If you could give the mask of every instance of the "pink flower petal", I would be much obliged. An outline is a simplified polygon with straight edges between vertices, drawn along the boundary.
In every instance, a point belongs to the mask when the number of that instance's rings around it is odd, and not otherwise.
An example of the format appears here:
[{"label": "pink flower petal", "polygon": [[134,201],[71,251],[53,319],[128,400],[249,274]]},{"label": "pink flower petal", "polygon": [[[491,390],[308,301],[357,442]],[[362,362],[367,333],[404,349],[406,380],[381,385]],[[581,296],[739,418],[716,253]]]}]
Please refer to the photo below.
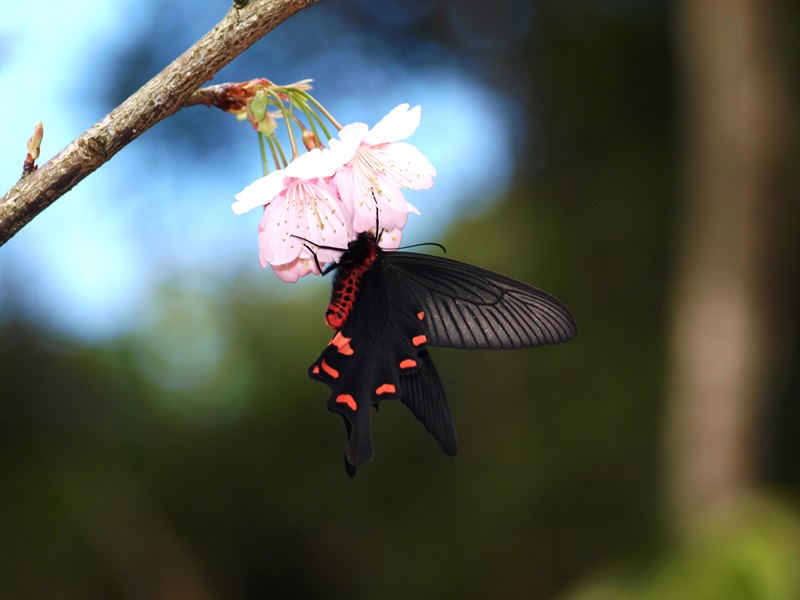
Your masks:
[{"label": "pink flower petal", "polygon": [[402,228],[397,228],[383,231],[380,236],[379,246],[385,250],[390,251],[396,250],[400,246],[402,239]]},{"label": "pink flower petal", "polygon": [[299,278],[311,274],[318,275],[320,272],[313,257],[306,257],[300,256],[290,263],[277,265],[275,264],[271,265],[273,272],[283,281],[289,283],[296,283]]},{"label": "pink flower petal", "polygon": [[312,179],[330,177],[344,162],[338,162],[340,155],[332,153],[328,150],[321,150],[316,148],[296,158],[285,168],[271,173],[255,181],[235,196],[236,200],[231,207],[234,213],[240,215],[260,205],[266,205],[287,188],[292,179]]},{"label": "pink flower petal", "polygon": [[356,232],[374,229],[376,225],[376,219],[381,228],[391,229],[404,227],[407,221],[408,212],[417,211],[405,199],[400,189],[381,178],[377,178],[369,188],[358,187],[353,191],[354,207],[353,228]]},{"label": "pink flower petal", "polygon": [[379,152],[384,163],[392,164],[393,168],[387,170],[385,174],[387,178],[400,187],[417,190],[430,189],[433,185],[433,178],[436,174],[436,170],[424,155],[413,145],[403,142],[396,142],[384,146],[379,150],[372,150]]},{"label": "pink flower petal", "polygon": [[[340,249],[345,248],[352,232],[352,218],[351,211],[343,205],[334,191],[322,178],[314,181],[292,180],[279,200],[265,207],[258,238],[261,253],[262,263],[285,264],[295,260],[306,248],[307,243],[313,247],[324,246]],[[317,249],[320,262],[329,262],[331,255],[338,256],[338,251]]]}]

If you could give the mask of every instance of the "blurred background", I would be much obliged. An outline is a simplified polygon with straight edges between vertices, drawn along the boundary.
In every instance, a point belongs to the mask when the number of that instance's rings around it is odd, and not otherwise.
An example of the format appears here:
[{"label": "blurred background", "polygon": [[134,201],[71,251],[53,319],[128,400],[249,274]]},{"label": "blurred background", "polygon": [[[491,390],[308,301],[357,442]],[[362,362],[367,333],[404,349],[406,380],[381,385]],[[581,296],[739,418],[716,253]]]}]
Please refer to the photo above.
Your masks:
[{"label": "blurred background", "polygon": [[[423,105],[422,125],[412,138],[440,172],[433,190],[408,196],[423,214],[408,221],[405,242],[442,241],[451,257],[507,273],[550,291],[572,308],[580,328],[579,338],[565,346],[515,352],[433,350],[459,430],[460,455],[449,460],[403,406],[387,406],[372,418],[377,459],[350,481],[343,471],[344,427],[324,409],[329,389],[308,379],[305,371],[330,338],[323,320],[329,281],[283,284],[258,265],[255,212],[236,218],[229,209],[234,194],[261,174],[256,136],[230,116],[200,106],[186,109],[147,132],[0,248],[0,598],[250,599],[277,598],[781,599],[800,599],[800,394],[797,98],[800,68],[800,2],[785,0],[571,0],[323,0],[284,23],[220,73],[215,82],[267,77],[282,84],[313,77],[316,95],[341,122],[375,122],[400,102]],[[67,4],[46,0],[0,8],[0,188],[16,182],[35,121],[45,122],[42,163],[97,121],[216,24],[229,8],[222,0]]]}]

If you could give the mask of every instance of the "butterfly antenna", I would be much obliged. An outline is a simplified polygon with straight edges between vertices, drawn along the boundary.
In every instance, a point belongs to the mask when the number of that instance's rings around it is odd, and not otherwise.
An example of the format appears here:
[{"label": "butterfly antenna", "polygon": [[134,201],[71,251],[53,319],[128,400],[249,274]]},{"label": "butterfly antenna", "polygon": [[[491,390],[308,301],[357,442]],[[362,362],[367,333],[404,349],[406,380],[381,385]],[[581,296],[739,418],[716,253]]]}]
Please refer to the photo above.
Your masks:
[{"label": "butterfly antenna", "polygon": [[293,237],[302,241],[305,242],[306,247],[308,247],[308,245],[311,245],[315,247],[319,247],[317,246],[319,245],[307,239],[297,235],[291,234],[291,237]]},{"label": "butterfly antenna", "polygon": [[292,234],[291,236],[304,242],[304,246],[313,255],[315,264],[321,275],[326,275],[337,267],[337,263],[331,263],[324,269],[321,267],[316,250],[322,249],[342,252],[346,252],[346,249],[345,249],[317,244],[300,236]]},{"label": "butterfly antenna", "polygon": [[379,243],[384,232],[380,229],[379,218],[379,208],[376,196],[375,195],[374,188],[370,188],[371,194],[375,203],[376,211],[376,243]]},{"label": "butterfly antenna", "polygon": [[308,249],[314,258],[314,261],[317,268],[320,273],[323,274],[323,269],[318,259],[317,252],[308,244],[310,243],[304,243],[304,247]]},{"label": "butterfly antenna", "polygon": [[318,244],[303,237],[292,234],[290,236],[305,242],[305,247],[314,252],[310,246],[312,246],[317,249],[328,250],[341,252],[345,252],[348,250],[346,248],[342,248]]},{"label": "butterfly antenna", "polygon": [[403,246],[398,248],[398,250],[405,250],[413,248],[421,247],[426,246],[434,246],[440,249],[445,253],[447,252],[445,246],[439,243],[433,242],[426,242],[424,243],[420,243],[407,246]]}]

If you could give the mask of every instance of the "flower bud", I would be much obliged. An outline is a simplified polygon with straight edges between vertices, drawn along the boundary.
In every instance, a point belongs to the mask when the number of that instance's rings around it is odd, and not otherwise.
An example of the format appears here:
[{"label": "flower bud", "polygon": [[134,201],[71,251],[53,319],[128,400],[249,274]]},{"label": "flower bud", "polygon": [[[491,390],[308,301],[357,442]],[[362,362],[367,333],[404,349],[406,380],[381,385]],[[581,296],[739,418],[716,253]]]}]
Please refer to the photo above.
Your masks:
[{"label": "flower bud", "polygon": [[39,156],[41,142],[43,138],[43,125],[41,121],[36,124],[33,136],[29,138],[27,148],[29,153],[33,160],[36,160]]},{"label": "flower bud", "polygon": [[309,129],[303,128],[302,131],[302,139],[303,143],[307,150],[311,150],[315,148],[321,148],[323,147],[315,133]]}]

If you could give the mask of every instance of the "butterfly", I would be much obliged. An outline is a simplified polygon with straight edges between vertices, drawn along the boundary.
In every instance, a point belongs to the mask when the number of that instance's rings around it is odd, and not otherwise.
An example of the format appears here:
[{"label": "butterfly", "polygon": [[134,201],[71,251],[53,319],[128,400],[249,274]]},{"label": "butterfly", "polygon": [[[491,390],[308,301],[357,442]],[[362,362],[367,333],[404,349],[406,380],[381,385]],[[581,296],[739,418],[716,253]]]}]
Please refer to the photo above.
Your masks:
[{"label": "butterfly", "polygon": [[370,408],[383,401],[400,400],[439,444],[446,455],[455,456],[458,449],[454,424],[443,386],[427,348],[433,346],[467,349],[515,349],[567,342],[577,335],[577,326],[571,312],[556,298],[534,287],[494,272],[446,258],[410,252],[382,250],[373,232],[362,232],[348,244],[338,263],[331,265],[323,274],[335,269],[333,289],[325,320],[336,334],[309,369],[309,376],[328,385],[332,391],[327,404],[329,411],[341,415],[346,426],[347,442],[344,459],[346,472],[350,477],[375,457],[370,426]]}]

